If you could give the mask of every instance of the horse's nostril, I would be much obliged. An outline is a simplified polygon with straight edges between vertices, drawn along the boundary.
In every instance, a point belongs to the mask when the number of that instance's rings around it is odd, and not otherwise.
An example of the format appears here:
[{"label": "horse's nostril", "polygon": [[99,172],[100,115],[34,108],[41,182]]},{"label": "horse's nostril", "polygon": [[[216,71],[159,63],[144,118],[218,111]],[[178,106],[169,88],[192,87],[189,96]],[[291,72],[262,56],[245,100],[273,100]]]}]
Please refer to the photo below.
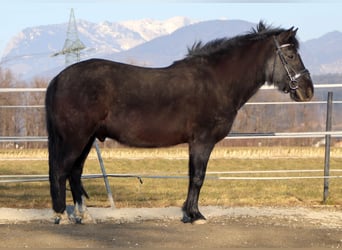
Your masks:
[{"label": "horse's nostril", "polygon": [[308,88],[307,91],[308,100],[311,100],[314,95],[314,91],[313,88]]}]

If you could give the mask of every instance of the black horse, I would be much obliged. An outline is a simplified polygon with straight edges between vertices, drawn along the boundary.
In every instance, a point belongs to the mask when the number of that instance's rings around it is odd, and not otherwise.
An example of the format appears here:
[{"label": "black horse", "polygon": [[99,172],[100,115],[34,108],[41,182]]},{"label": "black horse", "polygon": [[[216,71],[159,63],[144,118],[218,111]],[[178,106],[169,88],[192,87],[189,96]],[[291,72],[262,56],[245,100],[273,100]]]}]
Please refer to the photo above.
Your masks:
[{"label": "black horse", "polygon": [[81,182],[82,169],[86,158],[96,138],[103,142],[108,137],[128,146],[139,147],[165,147],[187,142],[189,146],[189,182],[187,198],[183,206],[183,222],[192,222],[205,219],[198,209],[198,199],[205,176],[208,161],[215,144],[228,134],[239,109],[266,83],[273,84],[281,91],[289,94],[294,101],[309,101],[313,96],[314,91],[309,72],[305,68],[298,52],[299,43],[296,37],[297,29],[271,28],[260,22],[255,29],[246,34],[229,39],[218,39],[205,44],[195,43],[183,60],[177,61],[165,68],[144,68],[105,60],[93,59],[77,63],[65,69],[52,80],[46,92],[46,118],[48,135],[50,191],[54,210],[56,214],[55,223],[59,223],[60,219],[66,208],[66,183],[68,179],[79,220],[83,220],[83,196],[87,196]]}]

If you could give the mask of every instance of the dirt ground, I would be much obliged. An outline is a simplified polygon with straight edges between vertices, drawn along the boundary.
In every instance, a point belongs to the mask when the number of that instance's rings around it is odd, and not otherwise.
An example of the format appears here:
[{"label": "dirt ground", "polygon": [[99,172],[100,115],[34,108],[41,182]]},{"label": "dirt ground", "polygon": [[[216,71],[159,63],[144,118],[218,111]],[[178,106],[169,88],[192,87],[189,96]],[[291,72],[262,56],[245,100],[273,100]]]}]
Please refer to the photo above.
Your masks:
[{"label": "dirt ground", "polygon": [[183,224],[180,220],[181,212],[179,208],[173,207],[169,208],[149,208],[129,209],[89,208],[89,212],[95,221],[82,225],[71,224],[57,225],[52,224],[52,212],[48,210],[30,210],[0,208],[0,237],[1,247],[7,248],[14,247],[36,248],[43,247],[70,248],[93,248],[116,247],[133,248],[137,247],[150,248],[161,248],[165,247],[174,248],[188,248],[245,247],[317,247],[342,248],[342,209],[334,207],[305,208],[237,207],[232,208],[212,207],[204,207],[200,209],[207,217],[207,223],[202,225]]}]

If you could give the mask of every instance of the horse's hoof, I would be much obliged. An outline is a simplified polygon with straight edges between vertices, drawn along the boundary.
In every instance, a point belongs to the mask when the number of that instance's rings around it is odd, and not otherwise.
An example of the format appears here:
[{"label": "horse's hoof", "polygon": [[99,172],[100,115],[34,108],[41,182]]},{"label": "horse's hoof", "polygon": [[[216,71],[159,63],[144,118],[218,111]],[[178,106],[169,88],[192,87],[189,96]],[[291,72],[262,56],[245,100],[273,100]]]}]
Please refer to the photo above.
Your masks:
[{"label": "horse's hoof", "polygon": [[206,219],[196,219],[198,220],[194,220],[192,223],[192,224],[197,225],[202,225],[207,223]]},{"label": "horse's hoof", "polygon": [[202,216],[200,218],[196,219],[190,217],[184,214],[182,220],[180,220],[184,223],[191,223],[195,225],[200,225],[205,224],[207,223],[206,219]]},{"label": "horse's hoof", "polygon": [[54,224],[60,224],[61,218],[60,217],[56,217],[54,220]]},{"label": "horse's hoof", "polygon": [[82,218],[78,217],[77,217],[73,220],[75,220],[75,224],[82,224]]},{"label": "horse's hoof", "polygon": [[70,222],[70,221],[67,215],[65,214],[67,213],[55,213],[54,219],[53,220],[54,224],[69,224]]},{"label": "horse's hoof", "polygon": [[75,224],[83,224],[83,215],[79,215],[71,214],[70,213],[69,218],[70,223]]},{"label": "horse's hoof", "polygon": [[184,214],[182,219],[180,220],[184,223],[191,223],[192,221],[192,219],[188,216]]},{"label": "horse's hoof", "polygon": [[89,213],[90,212],[86,211],[84,213],[76,215],[73,215],[72,221],[76,224],[96,224],[96,222]]},{"label": "horse's hoof", "polygon": [[191,223],[191,219],[183,217],[181,220],[183,223]]}]

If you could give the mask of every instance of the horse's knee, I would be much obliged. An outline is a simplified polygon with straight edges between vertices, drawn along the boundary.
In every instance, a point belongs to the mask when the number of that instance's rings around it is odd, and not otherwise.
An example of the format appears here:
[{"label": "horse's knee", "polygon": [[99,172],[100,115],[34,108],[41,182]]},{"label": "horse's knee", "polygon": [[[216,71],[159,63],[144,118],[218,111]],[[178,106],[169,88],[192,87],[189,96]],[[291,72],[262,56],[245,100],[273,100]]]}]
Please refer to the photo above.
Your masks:
[{"label": "horse's knee", "polygon": [[194,187],[198,188],[202,187],[204,180],[204,176],[196,176],[192,178],[192,183],[196,186]]}]

